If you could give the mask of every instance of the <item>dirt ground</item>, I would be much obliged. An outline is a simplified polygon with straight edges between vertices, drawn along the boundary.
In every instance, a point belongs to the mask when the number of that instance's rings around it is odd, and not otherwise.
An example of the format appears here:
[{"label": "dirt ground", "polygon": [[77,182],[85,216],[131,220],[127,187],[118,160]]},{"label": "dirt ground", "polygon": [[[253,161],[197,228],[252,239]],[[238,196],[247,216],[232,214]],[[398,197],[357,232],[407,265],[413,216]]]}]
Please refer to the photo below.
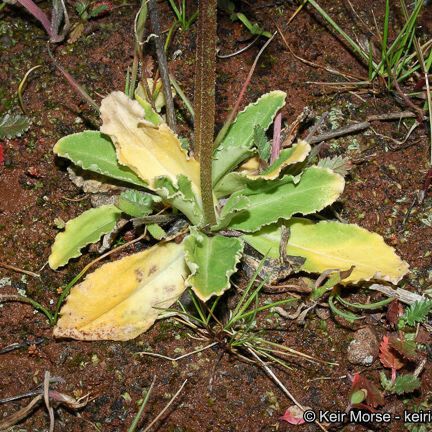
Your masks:
[{"label": "dirt ground", "polygon": [[[172,320],[159,322],[148,332],[127,343],[55,340],[45,317],[26,304],[8,303],[0,305],[0,350],[14,343],[38,341],[37,345],[0,354],[0,398],[21,394],[41,383],[46,370],[65,381],[56,388],[77,398],[90,393],[91,401],[78,412],[61,409],[56,410],[56,431],[126,431],[136,413],[144,392],[157,377],[141,426],[148,425],[187,378],[187,384],[175,402],[152,430],[177,432],[222,431],[317,431],[317,425],[292,426],[278,419],[292,403],[262,369],[225,353],[216,346],[176,362],[140,355],[139,351],[151,351],[173,357],[201,348],[207,343],[190,338],[188,330]],[[17,112],[17,87],[25,72],[35,65],[43,65],[32,74],[24,93],[24,105],[33,122],[29,131],[20,138],[3,141],[5,160],[0,169],[0,262],[39,273],[38,279],[0,268],[0,294],[22,291],[49,308],[58,298],[58,288],[66,285],[96,254],[89,252],[56,273],[45,266],[57,231],[54,218],[71,219],[90,207],[90,198],[70,182],[66,170],[67,162],[55,158],[51,149],[61,136],[100,125],[97,114],[83,102],[52,64],[47,52],[47,36],[37,22],[16,7],[7,6],[0,14],[0,112],[13,108]],[[414,201],[429,167],[427,130],[421,125],[404,144],[395,144],[390,138],[402,141],[407,131],[396,122],[374,124],[375,131],[330,141],[325,144],[322,155],[347,155],[354,161],[343,196],[336,208],[340,218],[381,234],[409,264],[411,271],[398,286],[420,293],[432,286],[431,256],[432,228],[424,222],[431,213],[432,195],[420,205]],[[369,324],[380,338],[389,331],[383,312],[371,314],[355,325],[331,316],[324,320],[311,313],[303,326],[270,312],[263,317],[267,338],[336,365],[306,362],[293,357],[291,371],[272,365],[281,380],[301,404],[317,409],[346,410],[353,372],[361,372],[379,385],[380,360],[367,367],[354,366],[347,361],[347,349],[355,330]],[[342,80],[325,70],[305,64],[292,56],[278,35],[260,59],[243,105],[272,89],[284,90],[288,95],[282,118],[290,124],[307,105],[319,116],[324,112],[331,112],[322,129],[326,130],[365,119],[369,115],[399,111],[407,108],[397,98],[377,88],[372,93],[335,91],[313,82],[333,82]],[[56,58],[98,102],[109,92],[124,89],[125,74],[133,55],[133,21],[139,3],[117,3],[111,12],[94,21],[88,33],[73,44],[61,43],[53,51]],[[362,77],[368,73],[310,7],[303,11],[287,26],[288,20],[297,7],[292,1],[240,2],[245,14],[273,32],[279,26],[295,54],[321,65]],[[243,53],[217,62],[217,117],[219,128],[229,108],[233,106],[262,41]],[[170,69],[191,100],[193,96],[195,26],[186,32],[178,31],[169,50]],[[247,33],[239,22],[231,22],[226,13],[219,13],[219,53],[231,53],[244,46]],[[342,27],[366,41],[370,36],[344,0],[320,2]],[[413,404],[429,399],[432,391],[432,373],[429,359],[421,377],[423,386],[404,404],[404,397],[388,396],[382,411],[397,413]],[[383,17],[383,2],[352,0],[352,4],[360,17],[372,28],[373,12],[378,21]],[[48,430],[48,414],[42,406],[13,430],[38,432]],[[327,429],[353,431],[380,430],[399,431],[406,430],[400,421],[384,425],[330,425]],[[24,405],[23,400],[0,405],[0,418],[11,414]],[[430,37],[432,6],[426,6],[420,30]],[[160,2],[163,29],[168,29],[173,17],[166,2]],[[349,301],[365,300],[372,294],[360,288],[349,288]],[[185,109],[180,106],[178,119],[184,135],[191,136]],[[284,294],[265,294],[264,299],[280,300]],[[148,47],[145,56],[154,55]],[[383,299],[374,293],[371,299]],[[49,9],[47,1],[40,6]]]}]

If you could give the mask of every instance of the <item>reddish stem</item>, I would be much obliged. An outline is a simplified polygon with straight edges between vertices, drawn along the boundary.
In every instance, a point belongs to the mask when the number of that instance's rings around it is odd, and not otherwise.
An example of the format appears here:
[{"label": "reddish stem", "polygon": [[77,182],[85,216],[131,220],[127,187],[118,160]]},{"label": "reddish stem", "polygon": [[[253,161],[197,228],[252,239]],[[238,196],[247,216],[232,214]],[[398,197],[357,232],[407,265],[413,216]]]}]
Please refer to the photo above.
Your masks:
[{"label": "reddish stem", "polygon": [[40,22],[50,37],[50,38],[53,36],[52,32],[50,19],[48,17],[42,9],[31,0],[18,0],[19,3],[32,15]]}]

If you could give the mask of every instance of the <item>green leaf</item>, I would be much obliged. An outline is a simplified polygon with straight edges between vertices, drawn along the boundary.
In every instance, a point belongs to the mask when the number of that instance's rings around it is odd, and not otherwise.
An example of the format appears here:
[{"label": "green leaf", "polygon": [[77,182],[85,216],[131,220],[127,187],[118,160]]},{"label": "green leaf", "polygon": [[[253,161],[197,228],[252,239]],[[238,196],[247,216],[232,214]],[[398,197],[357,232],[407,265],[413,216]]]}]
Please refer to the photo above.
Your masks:
[{"label": "green leaf", "polygon": [[30,120],[26,117],[19,114],[12,115],[10,114],[4,114],[0,119],[0,139],[6,138],[10,139],[21,136],[25,132],[27,131],[30,126]]},{"label": "green leaf", "polygon": [[297,164],[304,161],[308,155],[311,149],[310,145],[304,141],[300,141],[289,148],[282,150],[277,160],[259,174],[255,175],[247,172],[232,172],[225,175],[217,185],[214,190],[217,197],[223,197],[229,195],[242,189],[256,181],[261,180],[269,180],[276,179],[284,169],[291,165]]},{"label": "green leaf", "polygon": [[211,237],[199,232],[195,229],[191,228],[191,233],[184,241],[185,256],[186,262],[191,272],[186,281],[187,286],[190,286],[195,293],[202,301],[206,301],[215,295],[219,296],[230,287],[230,276],[236,271],[236,267],[240,260],[243,249],[243,241],[238,238],[229,238],[218,235]]},{"label": "green leaf", "polygon": [[399,395],[413,392],[421,387],[421,383],[418,377],[410,374],[403,375],[398,375],[394,383],[394,389],[395,393]]},{"label": "green leaf", "polygon": [[91,10],[91,11],[89,14],[89,18],[95,18],[103,12],[107,10],[109,5],[103,4],[99,6],[98,6]]},{"label": "green leaf", "polygon": [[393,384],[391,380],[387,378],[384,372],[382,370],[380,373],[380,381],[381,385],[385,391],[387,391],[392,392],[393,386]]},{"label": "green leaf", "polygon": [[[386,245],[382,237],[353,224],[344,224],[332,221],[323,221],[315,224],[306,219],[294,218],[286,224],[290,231],[290,235],[287,245],[287,254],[293,256],[300,256],[307,259],[302,267],[303,271],[320,274],[329,269],[347,270],[354,266],[352,273],[340,283],[342,284],[357,283],[363,280],[380,279],[396,283],[408,272],[409,265],[399,258],[392,247]],[[280,226],[275,225],[264,228],[260,231],[251,235],[244,236],[245,241],[261,253],[268,254],[269,258],[277,258],[279,254],[279,248],[281,236]]]},{"label": "green leaf", "polygon": [[365,401],[367,395],[367,391],[363,389],[359,389],[361,390],[358,390],[353,393],[352,394],[350,398],[350,403],[354,405],[355,404],[359,404]]},{"label": "green leaf", "polygon": [[104,235],[112,231],[115,227],[117,220],[120,218],[121,212],[115,205],[105,205],[93,209],[87,210],[79,216],[67,222],[65,227],[65,231],[58,234],[53,245],[49,259],[49,265],[54,270],[66,264],[70,259],[75,258],[81,255],[81,249],[87,245],[96,242]]},{"label": "green leaf", "polygon": [[195,225],[200,225],[203,221],[203,217],[201,205],[193,191],[191,181],[185,175],[177,175],[177,185],[174,185],[170,178],[162,176],[154,180],[154,188],[164,201],[180,211]]},{"label": "green leaf", "polygon": [[118,163],[115,149],[109,137],[97,131],[85,131],[78,133],[69,135],[59,140],[54,147],[54,153],[70,160],[75,164],[84,169],[99,173],[118,180],[140,186],[146,186],[146,182],[142,180],[133,172],[129,168],[122,166]]},{"label": "green leaf", "polygon": [[240,213],[247,211],[250,206],[250,202],[248,198],[242,195],[238,195],[230,201],[229,205],[225,205],[222,209],[218,219],[218,222],[216,226],[212,227],[212,231],[217,231],[226,228],[230,223],[234,217]]},{"label": "green leaf", "polygon": [[145,113],[145,119],[157,126],[163,122],[163,121],[159,114],[153,110],[150,102],[146,99],[144,91],[141,82],[135,90],[135,98],[138,102],[144,109]]},{"label": "green leaf", "polygon": [[254,129],[254,144],[258,151],[259,156],[263,161],[268,162],[271,152],[271,145],[266,136],[265,131],[260,125],[256,125]]},{"label": "green leaf", "polygon": [[299,183],[295,184],[292,176],[286,176],[282,179],[257,181],[249,185],[244,189],[235,193],[228,199],[226,206],[230,206],[232,201],[236,199],[239,194],[249,198],[250,204],[247,211],[235,216],[229,225],[230,228],[246,232],[254,232],[263,226],[271,224],[281,219],[289,219],[295,214],[307,215],[321,210],[335,201],[343,191],[344,181],[342,177],[327,169],[312,167],[305,170]]},{"label": "green leaf", "polygon": [[162,229],[158,224],[152,223],[154,224],[149,224],[146,226],[151,236],[157,240],[161,240],[166,237],[167,234],[164,229]]},{"label": "green leaf", "polygon": [[118,200],[117,207],[125,213],[133,217],[141,217],[149,215],[153,210],[154,203],[162,201],[160,197],[152,194],[131,189],[129,189],[121,193]]},{"label": "green leaf", "polygon": [[405,314],[401,318],[401,320],[404,320],[407,324],[414,327],[417,323],[421,323],[425,321],[430,312],[432,308],[432,300],[425,300],[423,301],[418,301],[412,304],[406,309]]},{"label": "green leaf", "polygon": [[252,154],[251,150],[254,142],[254,131],[257,124],[265,131],[268,129],[277,113],[285,104],[286,93],[279,91],[272,91],[262,96],[254,103],[247,106],[243,111],[239,113],[236,119],[230,127],[225,137],[216,150],[214,155],[213,166],[213,184],[216,185],[225,174],[235,168]]},{"label": "green leaf", "polygon": [[341,175],[345,177],[348,173],[352,167],[352,164],[349,158],[344,157],[340,156],[336,156],[331,158],[326,158],[320,159],[317,165],[324,168],[328,168]]},{"label": "green leaf", "polygon": [[263,36],[268,38],[272,37],[271,33],[268,32],[261,28],[258,23],[254,23],[252,24],[246,16],[242,13],[235,13],[236,17],[241,21],[252,35]]}]

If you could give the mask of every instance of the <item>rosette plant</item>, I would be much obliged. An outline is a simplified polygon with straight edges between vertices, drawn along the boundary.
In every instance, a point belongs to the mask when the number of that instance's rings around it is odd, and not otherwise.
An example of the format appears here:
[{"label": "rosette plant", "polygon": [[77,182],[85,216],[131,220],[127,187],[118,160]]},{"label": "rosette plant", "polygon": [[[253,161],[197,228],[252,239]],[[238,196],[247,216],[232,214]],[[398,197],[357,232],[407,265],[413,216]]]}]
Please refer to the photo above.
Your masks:
[{"label": "rosette plant", "polygon": [[356,225],[330,221],[315,222],[308,218],[336,201],[344,190],[344,178],[329,168],[307,165],[311,146],[303,140],[281,151],[277,159],[268,165],[262,160],[257,171],[251,171],[247,162],[263,156],[262,137],[285,102],[285,92],[271,91],[246,107],[229,126],[218,145],[214,147],[214,132],[215,38],[210,37],[216,30],[215,1],[200,3],[195,94],[195,147],[197,159],[184,150],[178,137],[148,105],[131,99],[122,92],[113,92],[103,100],[100,108],[102,123],[100,131],[85,131],[62,138],[53,149],[58,156],[67,158],[83,169],[98,173],[127,185],[115,203],[91,209],[66,224],[65,231],[57,235],[49,261],[51,268],[56,269],[80,254],[81,248],[113,230],[119,218],[126,215],[131,218],[147,217],[163,204],[171,213],[184,215],[188,222],[185,237],[180,243],[169,235],[148,249],[103,265],[72,288],[54,331],[56,336],[90,340],[101,339],[128,340],[147,330],[154,322],[162,310],[170,307],[189,286],[203,303],[215,296],[220,296],[231,287],[230,277],[237,271],[246,243],[267,257],[280,260],[288,267],[287,257],[299,257],[297,270],[320,274],[327,270],[346,271],[342,284],[381,279],[397,284],[409,267],[381,237]]}]

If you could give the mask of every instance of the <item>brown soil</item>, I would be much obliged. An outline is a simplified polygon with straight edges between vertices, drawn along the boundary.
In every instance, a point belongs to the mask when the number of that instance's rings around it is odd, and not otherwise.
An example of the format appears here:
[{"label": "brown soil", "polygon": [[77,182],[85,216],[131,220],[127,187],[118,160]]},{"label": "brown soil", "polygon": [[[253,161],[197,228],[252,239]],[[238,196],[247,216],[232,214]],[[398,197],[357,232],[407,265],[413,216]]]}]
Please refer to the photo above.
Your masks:
[{"label": "brown soil", "polygon": [[[36,348],[22,348],[0,355],[0,398],[21,394],[41,383],[46,369],[65,380],[57,389],[77,397],[90,393],[92,399],[78,414],[64,409],[56,410],[56,431],[126,431],[137,411],[137,403],[156,375],[156,382],[141,425],[149,424],[184,381],[189,380],[180,396],[153,430],[168,431],[315,431],[316,425],[291,426],[278,419],[292,403],[259,367],[245,363],[215,347],[176,362],[143,356],[136,353],[149,349],[170,357],[195,350],[207,342],[193,340],[184,328],[172,321],[158,322],[150,331],[127,343],[55,340],[44,316],[25,304],[6,303],[0,307],[0,349],[14,343],[44,339]],[[27,70],[39,63],[42,67],[33,73],[25,91],[24,104],[33,121],[31,128],[22,138],[3,141],[6,163],[0,167],[0,262],[40,273],[40,280],[0,268],[1,293],[16,293],[16,289],[25,289],[28,295],[48,307],[59,298],[57,289],[71,280],[95,255],[90,252],[56,273],[45,266],[56,232],[54,218],[70,219],[89,207],[91,201],[68,180],[64,161],[55,159],[52,152],[54,143],[64,135],[99,125],[97,115],[83,102],[50,62],[46,48],[46,36],[38,24],[18,8],[8,6],[0,14],[0,112],[16,105],[16,87]],[[426,130],[420,126],[404,145],[391,151],[393,144],[388,138],[367,134],[332,141],[324,148],[323,155],[347,154],[356,162],[349,176],[339,209],[339,217],[381,234],[411,266],[411,272],[399,286],[419,293],[431,287],[431,228],[421,221],[430,213],[432,200],[428,197],[422,205],[412,204],[428,170],[428,142]],[[354,330],[368,322],[380,337],[389,331],[382,314],[369,315],[361,324],[350,325],[332,316],[323,322],[315,314],[309,315],[303,327],[269,313],[262,324],[277,329],[267,333],[268,338],[323,360],[336,362],[338,366],[315,364],[293,358],[291,371],[270,365],[299,402],[315,409],[346,410],[351,383],[349,376],[359,370],[379,385],[380,364],[378,360],[369,368],[350,365],[345,357]],[[289,95],[282,115],[289,123],[308,105],[319,115],[325,111],[339,112],[339,125],[361,120],[367,116],[406,109],[392,96],[376,89],[376,95],[335,92],[309,82],[341,80],[321,69],[311,67],[295,59],[286,49],[281,39],[277,37],[262,57],[246,96],[245,104],[271,89],[281,89]],[[125,73],[132,60],[133,22],[137,5],[127,3],[94,22],[92,32],[72,45],[62,43],[54,51],[57,60],[97,99],[113,90],[123,89]],[[360,76],[368,73],[336,37],[331,34],[311,8],[301,12],[290,25],[285,25],[297,6],[291,3],[262,0],[242,5],[247,16],[260,22],[265,29],[282,28],[294,52],[311,61]],[[218,61],[217,110],[219,126],[235,101],[258,49],[258,44],[241,55]],[[169,66],[189,97],[193,98],[194,27],[187,33],[178,32],[170,49],[171,60],[175,51],[182,51]],[[233,23],[221,12],[219,19],[219,51],[224,54],[237,50],[246,34],[239,23]],[[344,1],[321,2],[344,29],[368,37]],[[14,430],[47,431],[48,415],[42,406]],[[357,1],[352,2],[360,16],[373,27],[372,9],[379,21],[384,11],[375,1]],[[422,375],[422,389],[414,394],[409,403],[418,403],[426,399],[432,390],[432,374],[428,363]],[[397,123],[376,124],[377,133],[402,140],[405,132]],[[396,421],[388,425],[350,425],[343,430],[405,430],[402,423]],[[383,411],[400,413],[404,407],[402,397],[388,396]],[[6,417],[24,405],[23,400],[0,405],[0,415]],[[349,301],[367,300],[367,291],[349,289]],[[163,1],[163,27],[168,28],[173,16]],[[425,9],[423,31],[430,31],[430,9]],[[181,121],[183,134],[191,134],[187,123]],[[283,295],[264,295],[265,299],[279,300]],[[328,429],[341,431],[344,426],[335,424]]]}]

